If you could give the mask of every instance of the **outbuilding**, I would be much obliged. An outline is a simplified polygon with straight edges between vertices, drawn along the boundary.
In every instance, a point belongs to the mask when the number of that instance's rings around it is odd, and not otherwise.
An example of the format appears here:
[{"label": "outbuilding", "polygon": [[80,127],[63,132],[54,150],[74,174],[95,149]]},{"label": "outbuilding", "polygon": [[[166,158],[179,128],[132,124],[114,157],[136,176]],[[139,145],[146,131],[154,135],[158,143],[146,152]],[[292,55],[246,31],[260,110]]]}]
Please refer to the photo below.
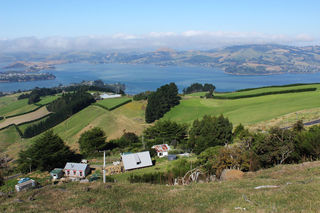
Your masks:
[{"label": "outbuilding", "polygon": [[161,158],[167,156],[168,156],[169,150],[170,150],[170,146],[167,144],[162,144],[158,145],[155,145],[151,147],[156,150],[157,154],[158,157]]},{"label": "outbuilding", "polygon": [[65,175],[67,177],[72,177],[85,178],[88,174],[90,171],[89,165],[88,164],[80,163],[75,163],[67,162],[64,169]]},{"label": "outbuilding", "polygon": [[142,152],[128,154],[124,154],[121,156],[122,158],[123,165],[125,170],[131,170],[146,167],[154,165],[152,163],[152,162],[149,151],[146,151]]},{"label": "outbuilding", "polygon": [[23,190],[28,190],[26,189],[34,188],[36,185],[36,181],[35,181],[32,179],[29,180],[21,183],[16,184],[15,187],[16,191],[19,192]]},{"label": "outbuilding", "polygon": [[63,169],[61,168],[56,168],[50,172],[51,177],[55,180],[58,179],[60,179],[63,175]]}]

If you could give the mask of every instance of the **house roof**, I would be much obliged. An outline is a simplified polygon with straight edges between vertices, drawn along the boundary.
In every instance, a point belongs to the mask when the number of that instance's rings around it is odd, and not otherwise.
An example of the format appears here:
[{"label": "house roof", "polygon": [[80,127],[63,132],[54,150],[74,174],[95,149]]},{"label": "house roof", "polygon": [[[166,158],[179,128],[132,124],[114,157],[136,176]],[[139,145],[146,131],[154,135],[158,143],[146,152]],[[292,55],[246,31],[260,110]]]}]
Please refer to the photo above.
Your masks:
[{"label": "house roof", "polygon": [[88,165],[89,164],[77,163],[68,163],[70,162],[66,163],[65,168],[63,169],[68,170],[80,170],[85,171]]},{"label": "house roof", "polygon": [[149,151],[145,151],[145,152],[134,153],[130,154],[122,155],[122,159],[125,171],[126,170],[135,169],[144,167],[151,166],[153,165],[151,159]]},{"label": "house roof", "polygon": [[156,150],[158,152],[168,152],[170,150],[170,146],[167,144],[162,144],[158,145],[155,145],[151,147]]}]

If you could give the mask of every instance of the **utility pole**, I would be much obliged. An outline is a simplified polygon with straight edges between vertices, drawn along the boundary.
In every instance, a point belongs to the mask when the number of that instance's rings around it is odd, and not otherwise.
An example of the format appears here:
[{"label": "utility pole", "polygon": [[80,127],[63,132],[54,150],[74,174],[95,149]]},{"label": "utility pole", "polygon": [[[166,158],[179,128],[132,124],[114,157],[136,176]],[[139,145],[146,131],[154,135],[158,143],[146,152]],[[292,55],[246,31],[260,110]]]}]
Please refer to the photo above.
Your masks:
[{"label": "utility pole", "polygon": [[98,152],[103,152],[104,153],[103,162],[104,160],[103,167],[103,183],[106,183],[106,169],[105,171],[106,163],[106,156],[105,158],[106,154],[105,152],[107,151],[105,150],[101,151]]},{"label": "utility pole", "polygon": [[144,136],[145,135],[142,135],[142,139],[143,149],[145,149]]}]

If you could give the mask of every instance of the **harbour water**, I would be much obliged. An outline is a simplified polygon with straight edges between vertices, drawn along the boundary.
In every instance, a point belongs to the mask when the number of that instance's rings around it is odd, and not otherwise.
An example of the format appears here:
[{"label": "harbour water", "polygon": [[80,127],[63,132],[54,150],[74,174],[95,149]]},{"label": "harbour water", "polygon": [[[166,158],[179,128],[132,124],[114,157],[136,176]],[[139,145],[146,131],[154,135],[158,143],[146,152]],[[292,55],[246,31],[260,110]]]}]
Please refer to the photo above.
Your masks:
[{"label": "harbour water", "polygon": [[[285,74],[261,76],[257,75],[248,75],[244,76],[227,74],[220,70],[216,69],[200,67],[194,67],[174,66],[162,67],[154,65],[111,64],[71,63],[73,64],[66,64],[56,65],[56,70],[42,71],[53,73],[57,78],[52,80],[28,82],[0,83],[0,91],[4,92],[31,89],[35,87],[52,87],[60,84],[67,85],[71,83],[78,83],[84,80],[93,80],[100,79],[107,83],[113,83],[120,82],[126,84],[126,93],[133,94],[148,90],[154,90],[165,83],[175,82],[179,88],[180,92],[184,88],[195,82],[204,83],[211,83],[215,85],[218,91],[232,91],[245,88],[251,88],[264,86],[289,84],[298,83],[311,83],[320,82],[320,72],[316,73],[302,74]],[[2,68],[5,64],[0,64]]]}]

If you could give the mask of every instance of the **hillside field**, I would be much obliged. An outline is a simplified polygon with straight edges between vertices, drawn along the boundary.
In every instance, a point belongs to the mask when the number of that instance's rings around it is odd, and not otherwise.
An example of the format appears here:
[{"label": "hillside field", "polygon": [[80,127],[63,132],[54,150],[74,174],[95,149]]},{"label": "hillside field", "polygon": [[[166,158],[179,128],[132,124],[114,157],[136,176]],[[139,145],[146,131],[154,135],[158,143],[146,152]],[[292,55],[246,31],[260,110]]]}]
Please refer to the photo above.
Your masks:
[{"label": "hillside field", "polygon": [[109,110],[111,110],[126,103],[127,103],[132,100],[131,98],[127,97],[122,97],[118,98],[112,98],[101,100],[96,102],[96,105],[98,105],[108,109]]},{"label": "hillside field", "polygon": [[[200,118],[207,114],[217,116],[221,114],[230,119],[235,125],[241,123],[245,125],[251,125],[260,122],[266,121],[294,112],[307,109],[318,108],[320,105],[320,84],[310,85],[308,87],[313,87],[318,89],[316,91],[296,93],[279,94],[248,98],[244,98],[232,100],[206,99],[203,99],[199,97],[202,93],[197,93],[192,96],[187,95],[182,98],[181,103],[170,110],[162,119],[170,119],[179,122],[192,123],[195,119]],[[229,93],[235,95],[241,95],[244,93],[254,93],[255,90],[249,91]],[[301,88],[307,86],[297,86],[295,87],[281,87],[280,90]],[[263,89],[258,89],[258,92],[269,90],[277,91],[272,88],[265,88]]]},{"label": "hillside field", "polygon": [[[253,93],[269,91],[304,88],[317,88],[316,91],[270,95],[232,100],[204,99],[199,97],[202,93],[197,93],[183,96],[180,104],[169,111],[162,119],[170,119],[178,122],[191,124],[195,119],[200,118],[206,114],[218,116],[222,114],[233,122],[234,126],[241,123],[250,128],[264,130],[274,125],[278,125],[282,127],[294,124],[298,119],[303,119],[307,121],[319,119],[320,109],[320,84],[283,87],[262,88],[246,91],[232,93],[234,95],[246,93]],[[145,122],[145,114],[146,101],[132,101],[111,111],[96,105],[89,106],[53,128],[54,132],[58,134],[68,145],[75,149],[79,148],[77,142],[81,134],[85,131],[95,127],[100,127],[105,131],[108,140],[118,138],[125,132],[133,132],[139,135],[149,126]],[[14,135],[14,129],[10,127],[10,131],[6,130],[0,131],[0,143],[4,143],[3,148],[11,155],[18,152],[14,150],[19,146],[14,143],[22,141],[19,136]],[[110,107],[127,100],[130,98],[124,97],[117,100],[106,100]],[[40,136],[29,139],[23,139],[25,146]],[[29,124],[18,127],[23,131]],[[46,97],[47,102],[55,98]],[[5,141],[4,138],[10,138],[10,142]],[[226,95],[231,93],[223,93]]]}]

